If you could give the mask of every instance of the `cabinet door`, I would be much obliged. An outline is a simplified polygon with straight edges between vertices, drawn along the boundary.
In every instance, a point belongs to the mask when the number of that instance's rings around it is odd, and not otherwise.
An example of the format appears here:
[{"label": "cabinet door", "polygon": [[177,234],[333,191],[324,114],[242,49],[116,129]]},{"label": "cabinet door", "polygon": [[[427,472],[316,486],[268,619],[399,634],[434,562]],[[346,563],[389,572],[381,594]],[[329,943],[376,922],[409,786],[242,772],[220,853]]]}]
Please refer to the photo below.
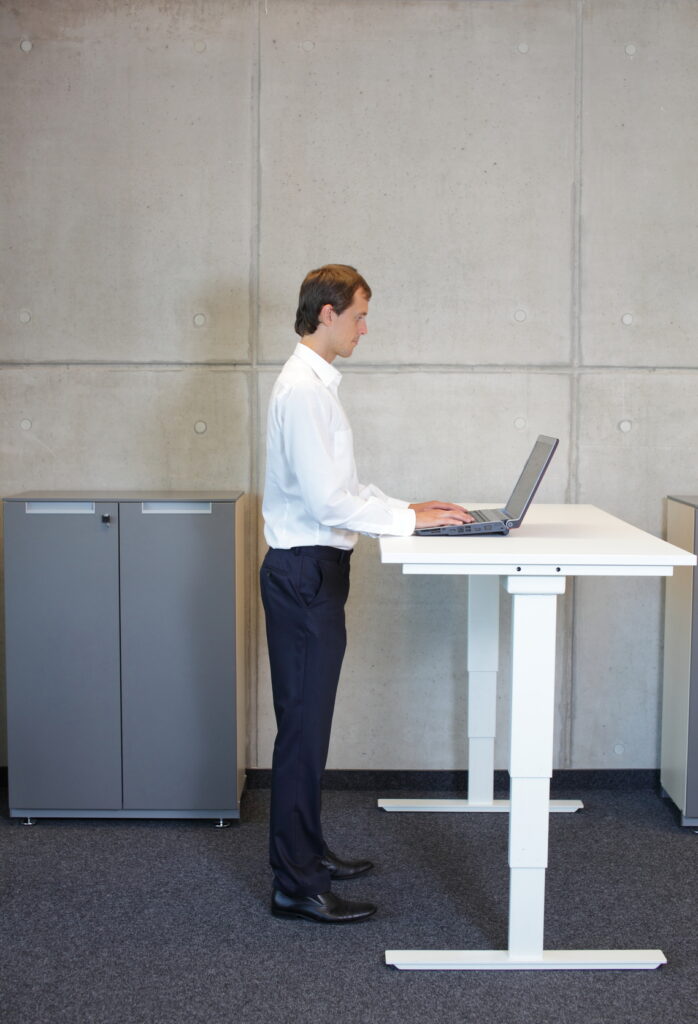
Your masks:
[{"label": "cabinet door", "polygon": [[122,708],[124,809],[200,810],[231,809],[236,806],[234,504],[230,502],[190,503],[121,503]]},{"label": "cabinet door", "polygon": [[[115,503],[41,502],[9,501],[4,504],[9,783],[11,809],[120,809],[122,804],[119,665],[118,510]],[[101,516],[111,516],[110,523],[104,523]]]}]

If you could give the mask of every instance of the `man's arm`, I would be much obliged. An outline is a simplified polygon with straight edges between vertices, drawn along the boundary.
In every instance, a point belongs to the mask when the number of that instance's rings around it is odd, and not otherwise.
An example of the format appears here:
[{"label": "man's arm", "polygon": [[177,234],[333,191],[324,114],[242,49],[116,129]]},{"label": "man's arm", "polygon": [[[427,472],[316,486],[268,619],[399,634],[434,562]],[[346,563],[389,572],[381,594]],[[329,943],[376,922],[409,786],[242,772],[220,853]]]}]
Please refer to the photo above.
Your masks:
[{"label": "man's arm", "polygon": [[362,489],[356,478],[350,432],[346,431],[346,447],[340,451],[336,450],[336,436],[329,427],[331,407],[326,404],[331,400],[320,389],[296,387],[284,396],[282,413],[284,443],[289,463],[293,468],[303,501],[311,516],[324,526],[377,536],[384,535],[407,536],[415,529],[416,512],[409,509],[407,502],[392,502],[376,488],[370,486]]},{"label": "man's arm", "polygon": [[361,493],[367,495],[372,494],[391,506],[396,507],[408,508],[414,511],[416,516],[415,529],[431,528],[448,525],[455,525],[472,522],[474,518],[460,505],[449,502],[436,500],[410,504],[391,497],[385,494],[374,485],[361,486]]}]

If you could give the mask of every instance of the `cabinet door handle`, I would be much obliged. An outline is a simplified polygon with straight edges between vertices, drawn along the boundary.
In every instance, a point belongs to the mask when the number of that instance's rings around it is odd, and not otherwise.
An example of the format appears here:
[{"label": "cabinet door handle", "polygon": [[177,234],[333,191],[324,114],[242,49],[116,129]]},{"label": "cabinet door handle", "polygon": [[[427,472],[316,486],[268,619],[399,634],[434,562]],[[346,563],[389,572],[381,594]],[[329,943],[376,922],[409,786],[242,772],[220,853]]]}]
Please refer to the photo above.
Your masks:
[{"label": "cabinet door handle", "polygon": [[102,514],[101,517],[101,522],[104,524],[109,525],[111,522],[111,515],[109,514]]},{"label": "cabinet door handle", "polygon": [[27,514],[94,514],[95,510],[95,503],[87,501],[63,501],[37,500],[25,502],[25,510]]},{"label": "cabinet door handle", "polygon": [[146,501],[142,502],[141,508],[143,514],[212,514],[212,503],[204,501],[176,501]]}]

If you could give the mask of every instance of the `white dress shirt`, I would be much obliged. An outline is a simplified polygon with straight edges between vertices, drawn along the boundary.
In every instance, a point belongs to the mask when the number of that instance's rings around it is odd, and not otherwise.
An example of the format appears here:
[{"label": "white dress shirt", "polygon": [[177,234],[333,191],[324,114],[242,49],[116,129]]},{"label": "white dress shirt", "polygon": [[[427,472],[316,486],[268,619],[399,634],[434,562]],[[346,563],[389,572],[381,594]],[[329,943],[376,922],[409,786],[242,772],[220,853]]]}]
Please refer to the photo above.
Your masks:
[{"label": "white dress shirt", "polygon": [[377,486],[359,484],[354,458],[352,430],[338,397],[341,373],[305,344],[298,343],[275,383],[269,406],[267,425],[267,455],[263,507],[266,539],[270,547],[287,549],[295,546],[324,545],[350,550],[356,545],[358,534],[408,536],[414,531],[416,515],[406,502],[386,496]]}]

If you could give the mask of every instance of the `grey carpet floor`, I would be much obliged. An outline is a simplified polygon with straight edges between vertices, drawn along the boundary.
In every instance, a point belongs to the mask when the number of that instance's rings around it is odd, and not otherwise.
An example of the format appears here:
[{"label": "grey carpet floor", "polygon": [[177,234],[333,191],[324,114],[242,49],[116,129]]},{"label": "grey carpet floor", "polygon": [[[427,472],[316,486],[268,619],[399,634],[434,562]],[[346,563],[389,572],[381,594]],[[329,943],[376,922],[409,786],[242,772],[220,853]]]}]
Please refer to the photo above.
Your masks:
[{"label": "grey carpet floor", "polygon": [[586,802],[582,813],[551,816],[546,902],[546,948],[661,948],[669,964],[652,972],[401,972],[384,964],[385,948],[505,948],[507,940],[507,816],[492,814],[387,814],[376,809],[376,792],[326,791],[323,818],[329,843],[345,855],[370,855],[378,865],[371,875],[341,885],[341,892],[377,901],[380,912],[366,924],[336,927],[273,919],[268,912],[270,876],[266,863],[267,790],[252,790],[244,796],[242,822],[218,831],[207,822],[42,820],[32,829],[0,816],[1,889],[0,894],[0,1018],[4,1024],[288,1024],[309,1021],[336,1024],[457,1024],[693,1024],[698,1021],[698,901],[698,834],[678,826],[674,811],[651,790],[570,792]]}]

